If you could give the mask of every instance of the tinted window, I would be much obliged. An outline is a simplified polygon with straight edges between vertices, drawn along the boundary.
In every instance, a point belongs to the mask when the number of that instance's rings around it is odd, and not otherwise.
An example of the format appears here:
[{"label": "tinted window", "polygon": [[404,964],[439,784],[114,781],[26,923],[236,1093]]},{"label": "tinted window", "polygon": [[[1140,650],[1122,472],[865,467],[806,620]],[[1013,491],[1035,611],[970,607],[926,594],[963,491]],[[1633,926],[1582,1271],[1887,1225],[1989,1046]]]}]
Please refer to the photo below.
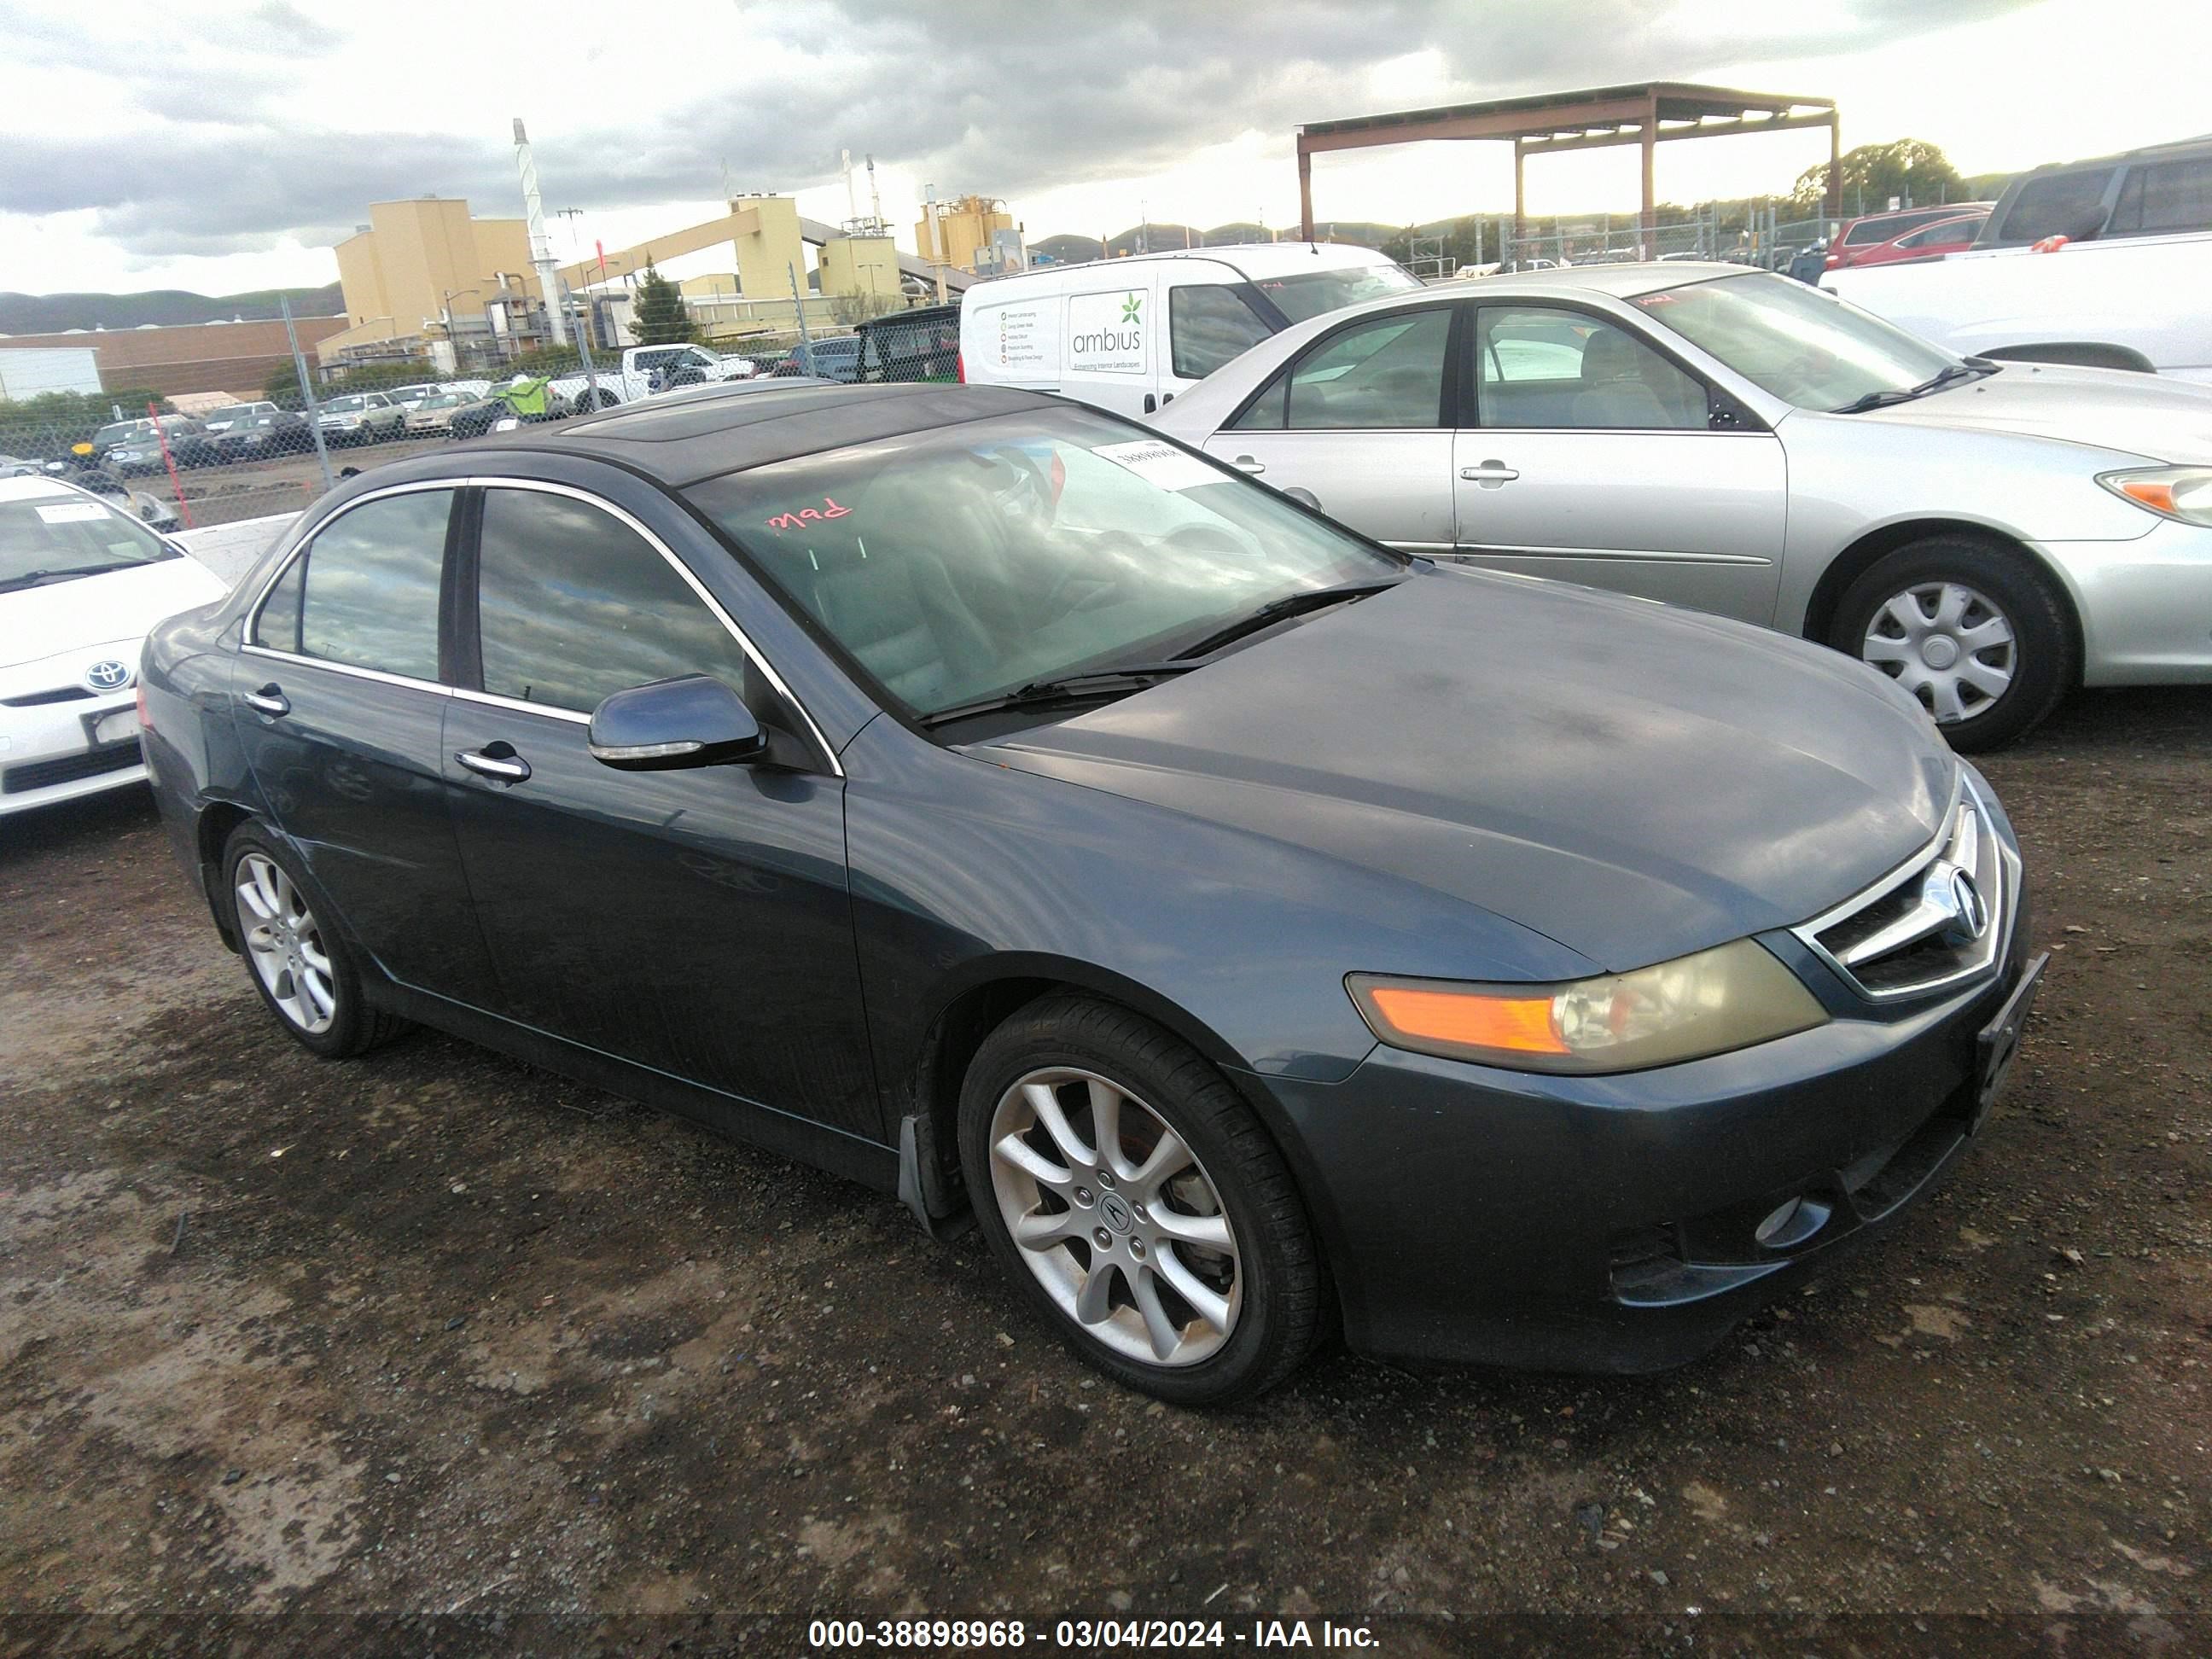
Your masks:
[{"label": "tinted window", "polygon": [[1938,223],[1899,239],[1899,246],[1903,248],[1919,249],[1959,246],[1972,242],[1983,222],[1978,220],[1962,220]]},{"label": "tinted window", "polygon": [[650,544],[608,513],[573,498],[534,491],[495,488],[485,495],[480,544],[478,607],[483,690],[496,696],[585,713],[613,692],[653,681],[693,674],[709,674],[742,690],[746,659],[732,636],[683,578]]},{"label": "tinted window", "polygon": [[1350,326],[1315,347],[1292,368],[1288,392],[1287,425],[1300,429],[1433,428],[1442,423],[1441,406],[1449,316],[1443,308],[1395,313]]},{"label": "tinted window", "polygon": [[2006,215],[2001,238],[2006,241],[2033,241],[2059,234],[2071,237],[2095,234],[2100,223],[2102,198],[2114,171],[2110,167],[2058,173],[2025,183]]},{"label": "tinted window", "polygon": [[1233,288],[1219,284],[1176,286],[1170,289],[1169,309],[1172,370],[1176,377],[1191,380],[1202,379],[1272,332]]},{"label": "tinted window", "polygon": [[440,678],[439,635],[440,593],[451,491],[415,491],[370,501],[344,513],[316,535],[305,555],[295,560],[263,607],[255,631],[258,644],[331,661],[434,682]]},{"label": "tinted window", "polygon": [[2110,228],[2112,234],[2155,234],[2212,230],[2212,155],[2131,169]]},{"label": "tinted window", "polygon": [[1553,308],[1485,307],[1473,344],[1477,356],[1479,422],[1483,427],[1638,429],[1700,429],[1707,426],[1708,402],[1703,385],[1632,333],[1587,313]]}]

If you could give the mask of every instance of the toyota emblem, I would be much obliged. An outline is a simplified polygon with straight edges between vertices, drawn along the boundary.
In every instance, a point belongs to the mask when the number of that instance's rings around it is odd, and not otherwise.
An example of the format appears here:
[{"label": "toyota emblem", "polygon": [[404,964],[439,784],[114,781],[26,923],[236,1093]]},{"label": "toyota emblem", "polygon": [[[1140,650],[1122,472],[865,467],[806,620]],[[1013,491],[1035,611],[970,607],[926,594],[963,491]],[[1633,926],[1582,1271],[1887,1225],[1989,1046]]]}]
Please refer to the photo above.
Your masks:
[{"label": "toyota emblem", "polygon": [[118,659],[105,659],[94,664],[84,672],[85,684],[96,691],[113,691],[127,686],[132,679],[132,671],[128,664]]}]

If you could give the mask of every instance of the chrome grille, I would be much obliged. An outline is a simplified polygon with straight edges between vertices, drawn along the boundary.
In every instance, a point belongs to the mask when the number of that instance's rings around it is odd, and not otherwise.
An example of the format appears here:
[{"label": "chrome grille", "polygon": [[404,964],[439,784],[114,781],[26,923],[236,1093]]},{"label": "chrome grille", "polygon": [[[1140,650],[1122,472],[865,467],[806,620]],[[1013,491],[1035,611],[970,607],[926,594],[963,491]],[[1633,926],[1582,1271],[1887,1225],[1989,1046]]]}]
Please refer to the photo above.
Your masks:
[{"label": "chrome grille", "polygon": [[2017,895],[2018,864],[1993,827],[1988,809],[1972,786],[1963,785],[1941,832],[1923,853],[1844,904],[1794,931],[1862,994],[1876,1002],[1922,994],[1981,977],[1998,961],[2009,934]]}]

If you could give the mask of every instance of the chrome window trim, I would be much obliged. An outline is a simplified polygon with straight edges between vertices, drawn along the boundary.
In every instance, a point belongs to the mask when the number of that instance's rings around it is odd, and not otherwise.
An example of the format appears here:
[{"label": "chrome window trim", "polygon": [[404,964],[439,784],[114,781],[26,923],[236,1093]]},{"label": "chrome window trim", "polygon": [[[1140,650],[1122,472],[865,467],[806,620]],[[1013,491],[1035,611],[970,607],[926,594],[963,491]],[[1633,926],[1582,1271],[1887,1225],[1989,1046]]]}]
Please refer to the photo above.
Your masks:
[{"label": "chrome window trim", "polygon": [[[2022,862],[1997,833],[1996,819],[1980,791],[1967,783],[1962,772],[1937,834],[1917,854],[1844,902],[1789,930],[1857,994],[1875,1004],[1887,1004],[1923,997],[1986,977],[2002,959],[2014,928],[2022,876]],[[1887,989],[1871,989],[1820,941],[1820,933],[1889,896],[1920,875],[1947,850],[1956,836],[1961,810],[1972,811],[1996,854],[1995,871],[1998,888],[1990,923],[1972,959],[1953,971],[1925,981]]]},{"label": "chrome window trim", "polygon": [[591,714],[549,705],[538,704],[465,688],[451,688],[452,696],[458,700],[518,712],[541,715],[575,724],[589,726]]},{"label": "chrome window trim", "polygon": [[454,695],[456,689],[440,682],[432,682],[329,659],[287,652],[246,642],[240,647],[241,654],[313,667],[393,686],[427,692],[447,698]]},{"label": "chrome window trim", "polygon": [[254,642],[260,614],[272,589],[321,533],[340,517],[369,502],[406,493],[469,489],[529,490],[572,498],[608,514],[636,534],[663,557],[729,634],[754,667],[799,714],[836,778],[847,775],[837,754],[810,711],[712,592],[662,539],[624,508],[586,489],[554,482],[501,477],[472,476],[398,483],[379,488],[340,504],[309,526],[273,568],[246,609],[241,636],[241,653],[344,672],[381,683],[422,690],[523,712],[547,714],[588,726],[589,714],[505,698],[498,696],[277,650]]}]

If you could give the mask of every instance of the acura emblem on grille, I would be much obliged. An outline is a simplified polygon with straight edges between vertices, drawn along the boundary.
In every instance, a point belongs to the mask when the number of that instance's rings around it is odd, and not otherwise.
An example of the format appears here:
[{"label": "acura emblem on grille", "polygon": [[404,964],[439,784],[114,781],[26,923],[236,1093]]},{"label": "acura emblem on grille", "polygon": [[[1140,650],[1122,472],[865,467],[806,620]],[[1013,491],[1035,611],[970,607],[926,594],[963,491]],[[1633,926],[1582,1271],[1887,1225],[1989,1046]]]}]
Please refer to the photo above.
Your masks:
[{"label": "acura emblem on grille", "polygon": [[1990,919],[1987,908],[1973,879],[1966,871],[1954,868],[1949,872],[1948,896],[1955,914],[1942,930],[1944,937],[1952,943],[1965,945],[1979,939],[1986,930]]}]

